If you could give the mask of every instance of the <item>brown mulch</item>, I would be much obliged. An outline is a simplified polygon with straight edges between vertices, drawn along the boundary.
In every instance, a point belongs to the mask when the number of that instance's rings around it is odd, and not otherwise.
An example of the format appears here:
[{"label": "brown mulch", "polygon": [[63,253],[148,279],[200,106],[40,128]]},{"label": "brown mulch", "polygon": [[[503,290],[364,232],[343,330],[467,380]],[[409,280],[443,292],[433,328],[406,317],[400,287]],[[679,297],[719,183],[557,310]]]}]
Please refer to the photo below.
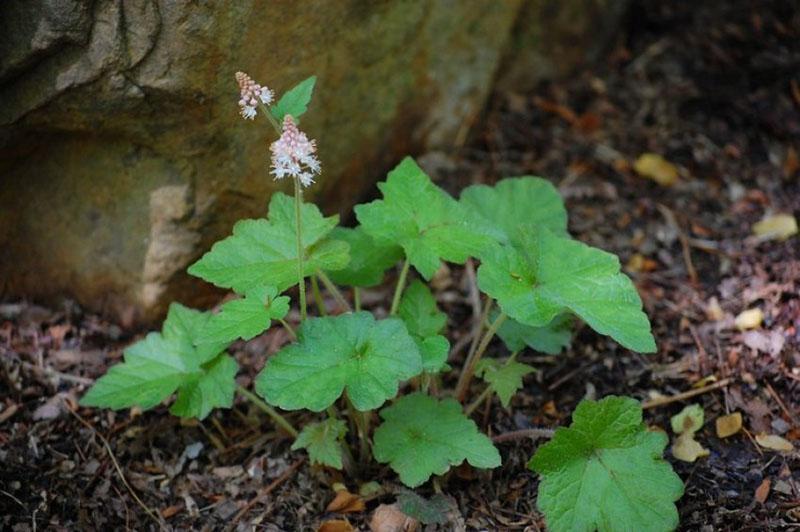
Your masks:
[{"label": "brown mulch", "polygon": [[[643,400],[685,392],[698,384],[730,379],[729,384],[697,397],[646,410],[646,423],[669,430],[669,418],[691,402],[703,405],[707,422],[696,438],[711,454],[690,464],[666,455],[687,485],[679,506],[682,530],[775,530],[800,528],[800,239],[760,241],[752,237],[752,224],[769,213],[800,213],[800,7],[792,1],[661,2],[635,1],[625,32],[605,63],[562,83],[547,83],[528,94],[497,94],[475,139],[454,154],[429,153],[420,159],[444,187],[455,193],[466,185],[514,175],[542,175],[554,181],[566,199],[574,237],[617,254],[641,292],[660,349],[656,355],[635,355],[584,327],[577,331],[571,349],[556,358],[523,352],[522,359],[540,368],[507,410],[496,402],[472,416],[491,434],[568,424],[570,412],[581,399],[623,393]],[[89,384],[121,357],[121,349],[137,336],[67,303],[56,309],[11,301],[0,308],[0,529],[220,529],[311,530],[327,519],[344,519],[364,529],[378,504],[392,503],[399,488],[395,475],[375,465],[355,479],[309,466],[257,410],[244,401],[199,423],[176,420],[162,407],[146,412],[112,412],[78,408],[76,402]],[[538,443],[513,439],[499,444],[504,466],[487,474],[460,467],[439,483],[452,507],[448,529],[539,530],[545,523],[535,507],[537,477],[523,467]],[[470,271],[453,266],[436,280],[439,302],[450,312],[449,335],[453,345],[469,333],[472,321]],[[281,329],[233,347],[242,369],[239,382],[247,386],[264,361],[287,340]],[[325,511],[337,480],[356,492],[361,481],[379,481],[383,490],[367,497],[366,510],[343,514]],[[631,165],[643,153],[658,153],[678,169],[679,182],[666,188],[636,174]],[[742,412],[746,431],[725,439],[716,438],[714,419],[734,411]],[[779,453],[758,447],[753,437],[760,432],[779,435],[794,443],[794,453]],[[764,311],[762,326],[742,333],[733,325],[734,316],[751,307]],[[392,284],[364,295],[365,304],[382,305]],[[418,493],[432,495],[430,483]]]}]

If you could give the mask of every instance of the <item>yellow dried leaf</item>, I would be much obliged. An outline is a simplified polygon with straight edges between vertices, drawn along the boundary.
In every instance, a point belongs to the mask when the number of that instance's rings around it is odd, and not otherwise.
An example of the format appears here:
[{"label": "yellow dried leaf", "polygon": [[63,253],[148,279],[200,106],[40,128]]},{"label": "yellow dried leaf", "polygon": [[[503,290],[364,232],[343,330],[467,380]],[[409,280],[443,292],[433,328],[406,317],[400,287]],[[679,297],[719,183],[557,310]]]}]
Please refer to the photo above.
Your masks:
[{"label": "yellow dried leaf", "polygon": [[694,438],[694,433],[690,432],[686,432],[678,437],[673,444],[672,449],[672,453],[675,458],[679,460],[692,463],[696,461],[697,458],[708,456],[710,454],[709,450],[702,447]]},{"label": "yellow dried leaf", "polygon": [[678,170],[676,166],[669,162],[660,155],[653,153],[644,153],[638,157],[633,166],[634,170],[642,176],[652,180],[662,186],[668,187],[674,185],[678,180]]},{"label": "yellow dried leaf", "polygon": [[765,240],[784,240],[798,233],[798,224],[796,218],[790,214],[776,214],[765,218],[753,225],[753,233],[757,236]]},{"label": "yellow dried leaf", "polygon": [[756,435],[755,439],[759,445],[765,448],[778,451],[790,452],[794,450],[792,443],[782,437],[775,435],[769,435],[763,433]]},{"label": "yellow dried leaf", "polygon": [[739,432],[742,427],[742,416],[740,412],[735,412],[735,413],[720,417],[716,419],[716,433],[719,438],[726,438]]},{"label": "yellow dried leaf", "polygon": [[759,327],[763,320],[763,313],[760,308],[755,308],[742,311],[735,319],[735,326],[741,330],[754,329]]},{"label": "yellow dried leaf", "polygon": [[704,412],[702,406],[698,404],[693,404],[683,408],[681,412],[671,417],[671,426],[674,433],[679,434],[693,433],[701,429],[704,423]]}]

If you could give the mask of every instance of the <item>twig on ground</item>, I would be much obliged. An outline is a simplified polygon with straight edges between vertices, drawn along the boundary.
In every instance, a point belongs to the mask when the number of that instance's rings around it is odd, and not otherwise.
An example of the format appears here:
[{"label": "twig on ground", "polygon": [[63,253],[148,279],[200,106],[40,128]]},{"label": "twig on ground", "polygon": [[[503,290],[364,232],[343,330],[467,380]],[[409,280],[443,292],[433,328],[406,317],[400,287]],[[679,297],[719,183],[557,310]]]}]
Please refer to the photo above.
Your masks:
[{"label": "twig on ground", "polygon": [[22,366],[27,369],[37,374],[45,373],[48,376],[77,384],[90,385],[94,384],[94,380],[89,378],[77,376],[57,371],[46,366],[39,366],[28,362],[22,361]]},{"label": "twig on ground", "polygon": [[788,409],[783,401],[768,381],[765,384],[768,392],[775,401],[787,416],[792,422],[795,427],[800,427],[800,422],[798,422],[798,418]]},{"label": "twig on ground", "polygon": [[107,439],[101,434],[87,421],[71,408],[68,402],[64,401],[66,409],[82,424],[90,430],[96,436],[101,440],[121,480],[131,495],[138,504],[146,513],[150,517],[155,521],[161,530],[168,530],[162,521],[138,496],[128,482],[118,462],[115,457],[113,452]]},{"label": "twig on ground", "polygon": [[715,383],[671,396],[664,397],[642,402],[642,409],[648,409],[666,405],[675,402],[681,401],[721,388],[725,387],[731,383],[732,379],[726,378]]},{"label": "twig on ground", "polygon": [[227,529],[229,531],[233,530],[237,522],[254,506],[273,491],[284,482],[289,479],[296,470],[306,461],[306,457],[302,457],[296,461],[282,474],[262,490],[235,515]]},{"label": "twig on ground", "polygon": [[687,235],[679,225],[673,212],[667,207],[661,204],[655,204],[666,220],[676,231],[681,244],[683,257],[687,272],[688,275],[692,284],[696,284],[698,281],[698,276],[692,261],[691,253],[691,249]]},{"label": "twig on ground", "polygon": [[552,438],[555,433],[555,431],[551,429],[541,428],[533,428],[529,429],[524,429],[503,433],[493,437],[491,441],[497,443],[527,438],[535,439],[546,438]]}]

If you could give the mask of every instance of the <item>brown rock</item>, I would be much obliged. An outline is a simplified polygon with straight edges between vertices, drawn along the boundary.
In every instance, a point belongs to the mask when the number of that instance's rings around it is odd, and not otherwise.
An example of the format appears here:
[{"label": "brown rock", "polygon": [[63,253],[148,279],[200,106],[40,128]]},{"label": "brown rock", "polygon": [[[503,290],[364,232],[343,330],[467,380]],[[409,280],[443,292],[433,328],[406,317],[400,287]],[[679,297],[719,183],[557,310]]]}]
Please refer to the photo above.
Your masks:
[{"label": "brown rock", "polygon": [[[536,1],[520,15],[521,1],[363,3],[357,0],[316,3],[281,1],[204,3],[163,0],[90,1],[86,0],[7,0],[0,4],[0,288],[5,295],[48,299],[66,295],[89,307],[133,322],[160,318],[171,299],[202,307],[220,295],[207,284],[189,277],[184,269],[231,229],[235,219],[263,215],[270,193],[279,188],[268,176],[266,144],[274,138],[266,124],[241,121],[233,73],[242,69],[280,93],[311,74],[318,75],[317,90],[302,128],[318,142],[324,171],[311,193],[330,213],[347,212],[382,173],[407,153],[452,146],[483,107],[502,59],[532,46],[541,57],[595,40],[595,26],[578,26],[568,15],[600,0]],[[551,23],[559,21],[567,35],[582,34],[582,39],[565,39],[562,47],[523,36],[510,41],[532,21],[547,24],[547,35],[555,37],[559,30]],[[571,54],[556,61],[569,64]]]}]

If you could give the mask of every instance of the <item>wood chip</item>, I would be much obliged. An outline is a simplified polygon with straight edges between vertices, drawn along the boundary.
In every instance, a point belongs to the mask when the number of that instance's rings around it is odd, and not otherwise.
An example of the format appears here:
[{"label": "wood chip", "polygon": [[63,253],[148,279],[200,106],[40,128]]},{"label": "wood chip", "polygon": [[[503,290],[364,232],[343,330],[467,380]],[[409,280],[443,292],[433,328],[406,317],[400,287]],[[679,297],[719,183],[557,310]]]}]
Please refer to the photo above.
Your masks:
[{"label": "wood chip", "polygon": [[719,438],[726,438],[739,432],[742,427],[742,416],[740,412],[735,412],[735,413],[720,417],[716,419],[716,433]]}]

